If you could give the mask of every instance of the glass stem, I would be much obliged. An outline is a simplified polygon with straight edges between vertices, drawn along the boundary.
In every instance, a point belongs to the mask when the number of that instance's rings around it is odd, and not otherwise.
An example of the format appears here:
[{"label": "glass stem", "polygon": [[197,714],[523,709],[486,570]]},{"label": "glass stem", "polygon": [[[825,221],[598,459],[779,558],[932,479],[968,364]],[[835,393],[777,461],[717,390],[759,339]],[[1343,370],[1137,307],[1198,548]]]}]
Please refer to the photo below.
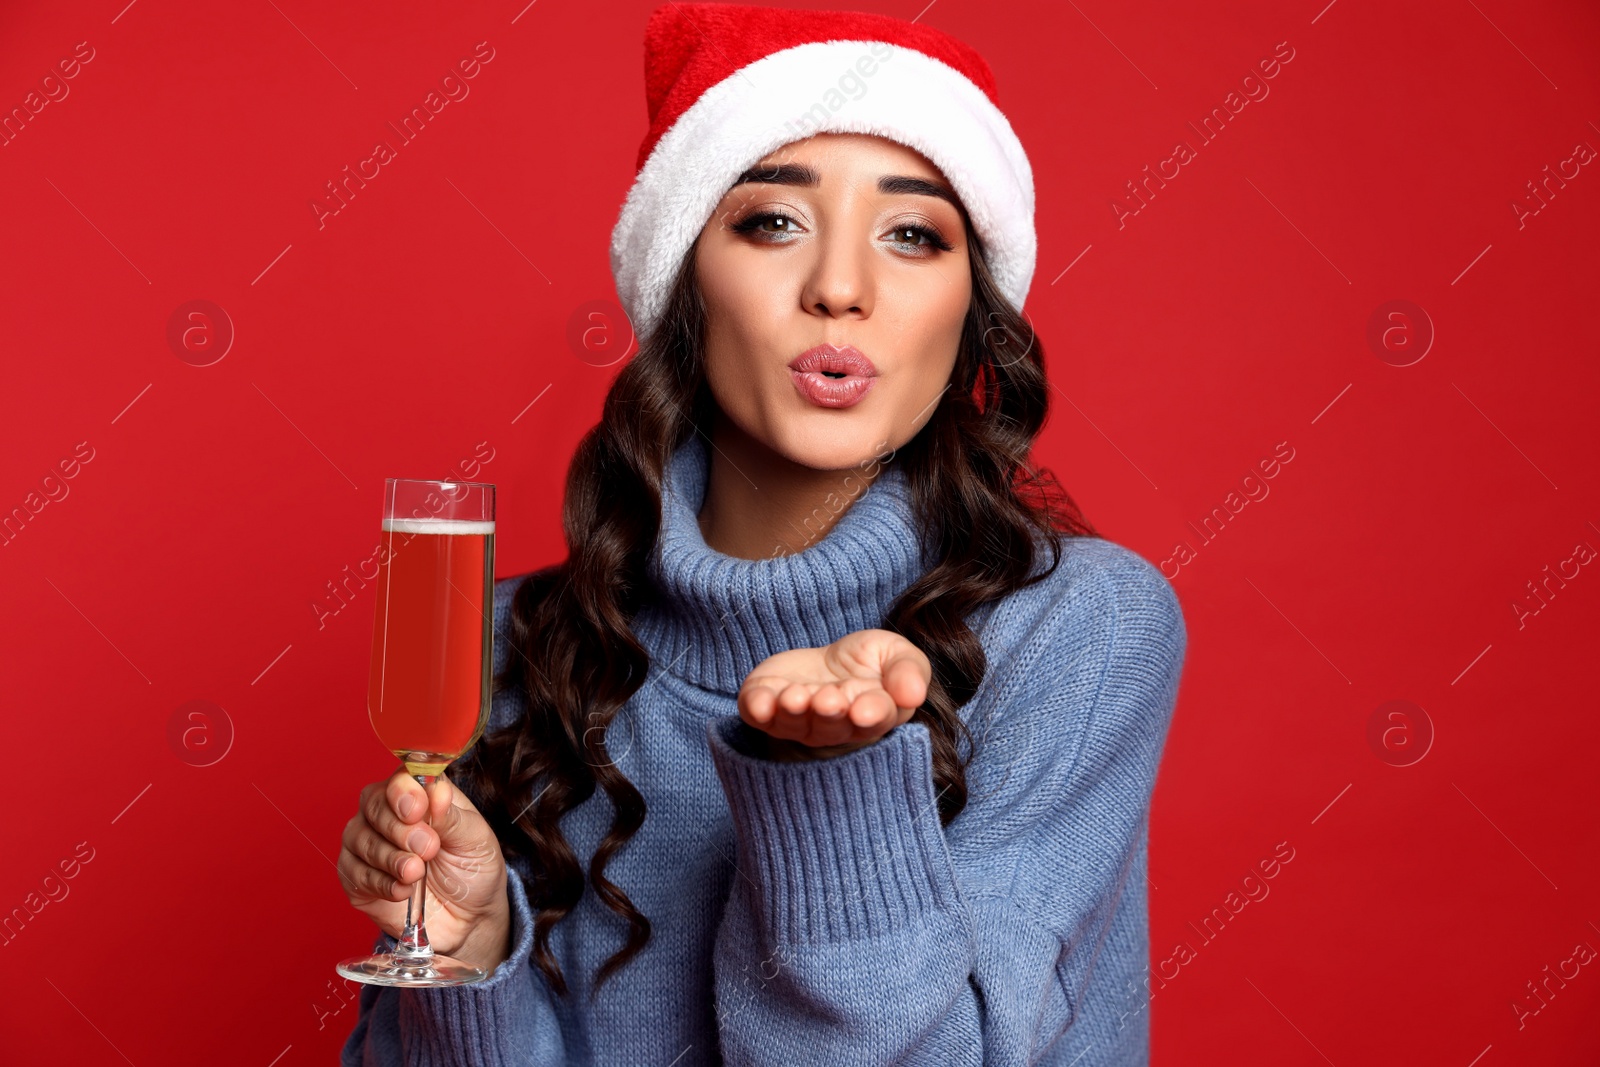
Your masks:
[{"label": "glass stem", "polygon": [[[424,871],[414,888],[412,896],[408,901],[406,922],[395,951],[396,955],[409,958],[426,959],[434,955],[425,928],[427,864],[424,860]],[[428,811],[423,821],[431,826],[431,803],[428,798],[428,786],[436,779],[436,775],[417,774],[413,776],[423,787]]]}]

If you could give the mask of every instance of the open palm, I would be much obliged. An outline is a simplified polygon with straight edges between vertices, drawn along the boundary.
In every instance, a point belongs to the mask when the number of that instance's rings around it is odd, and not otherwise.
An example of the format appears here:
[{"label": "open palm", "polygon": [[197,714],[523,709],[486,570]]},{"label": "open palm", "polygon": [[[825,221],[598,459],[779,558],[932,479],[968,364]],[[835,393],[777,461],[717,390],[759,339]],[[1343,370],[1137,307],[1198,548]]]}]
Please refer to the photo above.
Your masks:
[{"label": "open palm", "polygon": [[909,719],[926,698],[932,668],[928,657],[903,636],[879,628],[853,632],[823,648],[794,649],[771,656],[759,664],[743,682],[736,701],[742,720],[773,737],[814,748],[843,747],[847,750],[868,744]]}]

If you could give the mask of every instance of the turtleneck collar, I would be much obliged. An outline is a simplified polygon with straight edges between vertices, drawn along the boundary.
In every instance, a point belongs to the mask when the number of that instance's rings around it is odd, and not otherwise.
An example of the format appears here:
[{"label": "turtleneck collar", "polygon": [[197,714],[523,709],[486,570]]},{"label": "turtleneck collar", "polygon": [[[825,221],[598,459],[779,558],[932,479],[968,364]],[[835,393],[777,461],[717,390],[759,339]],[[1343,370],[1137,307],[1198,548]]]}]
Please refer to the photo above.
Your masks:
[{"label": "turtleneck collar", "polygon": [[633,631],[661,667],[700,687],[732,696],[762,659],[788,649],[825,646],[853,631],[879,627],[895,599],[932,564],[919,550],[918,525],[912,511],[909,488],[899,462],[892,459],[821,539],[792,555],[752,560],[726,555],[707,545],[697,522],[709,475],[709,448],[695,432],[674,452],[664,476],[661,527],[647,570],[658,597],[635,617]]}]

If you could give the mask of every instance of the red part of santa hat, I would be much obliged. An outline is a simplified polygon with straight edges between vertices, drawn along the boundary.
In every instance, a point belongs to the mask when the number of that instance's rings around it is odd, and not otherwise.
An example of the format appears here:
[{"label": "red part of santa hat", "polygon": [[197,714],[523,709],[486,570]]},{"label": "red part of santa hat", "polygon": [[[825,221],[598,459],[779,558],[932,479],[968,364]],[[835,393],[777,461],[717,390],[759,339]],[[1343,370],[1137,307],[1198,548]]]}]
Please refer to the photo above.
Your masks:
[{"label": "red part of santa hat", "polygon": [[717,204],[737,177],[769,152],[819,132],[876,134],[917,150],[942,171],[963,202],[1001,291],[1020,310],[1034,271],[1036,247],[1032,172],[1026,154],[999,106],[995,81],[986,61],[970,46],[934,28],[882,15],[844,11],[811,11],[712,3],[669,3],[653,11],[645,31],[645,80],[650,126],[639,150],[638,171],[611,237],[611,266],[619,295],[638,335],[647,336],[659,322],[672,279]]}]

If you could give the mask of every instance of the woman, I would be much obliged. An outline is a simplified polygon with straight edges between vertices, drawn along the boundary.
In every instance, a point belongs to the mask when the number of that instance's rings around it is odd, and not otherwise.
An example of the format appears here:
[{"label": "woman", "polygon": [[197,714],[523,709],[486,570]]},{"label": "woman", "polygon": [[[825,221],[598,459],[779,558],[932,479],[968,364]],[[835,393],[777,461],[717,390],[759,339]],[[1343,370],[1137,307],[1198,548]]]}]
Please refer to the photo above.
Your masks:
[{"label": "woman", "polygon": [[1152,564],[1097,535],[1026,461],[1048,409],[1042,354],[1018,311],[1033,271],[1032,175],[977,53],[934,29],[880,16],[673,3],[654,12],[645,35],[651,129],[612,241],[612,270],[643,347],[619,375],[570,466],[564,513],[568,559],[495,586],[497,699],[483,740],[427,793],[403,772],[366,788],[345,834],[339,868],[353,904],[378,922],[390,949],[426,859],[433,948],[493,971],[479,984],[439,989],[364,987],[346,1064],[1122,1064],[1147,1062],[1145,817],[1187,642],[1177,599]]}]

